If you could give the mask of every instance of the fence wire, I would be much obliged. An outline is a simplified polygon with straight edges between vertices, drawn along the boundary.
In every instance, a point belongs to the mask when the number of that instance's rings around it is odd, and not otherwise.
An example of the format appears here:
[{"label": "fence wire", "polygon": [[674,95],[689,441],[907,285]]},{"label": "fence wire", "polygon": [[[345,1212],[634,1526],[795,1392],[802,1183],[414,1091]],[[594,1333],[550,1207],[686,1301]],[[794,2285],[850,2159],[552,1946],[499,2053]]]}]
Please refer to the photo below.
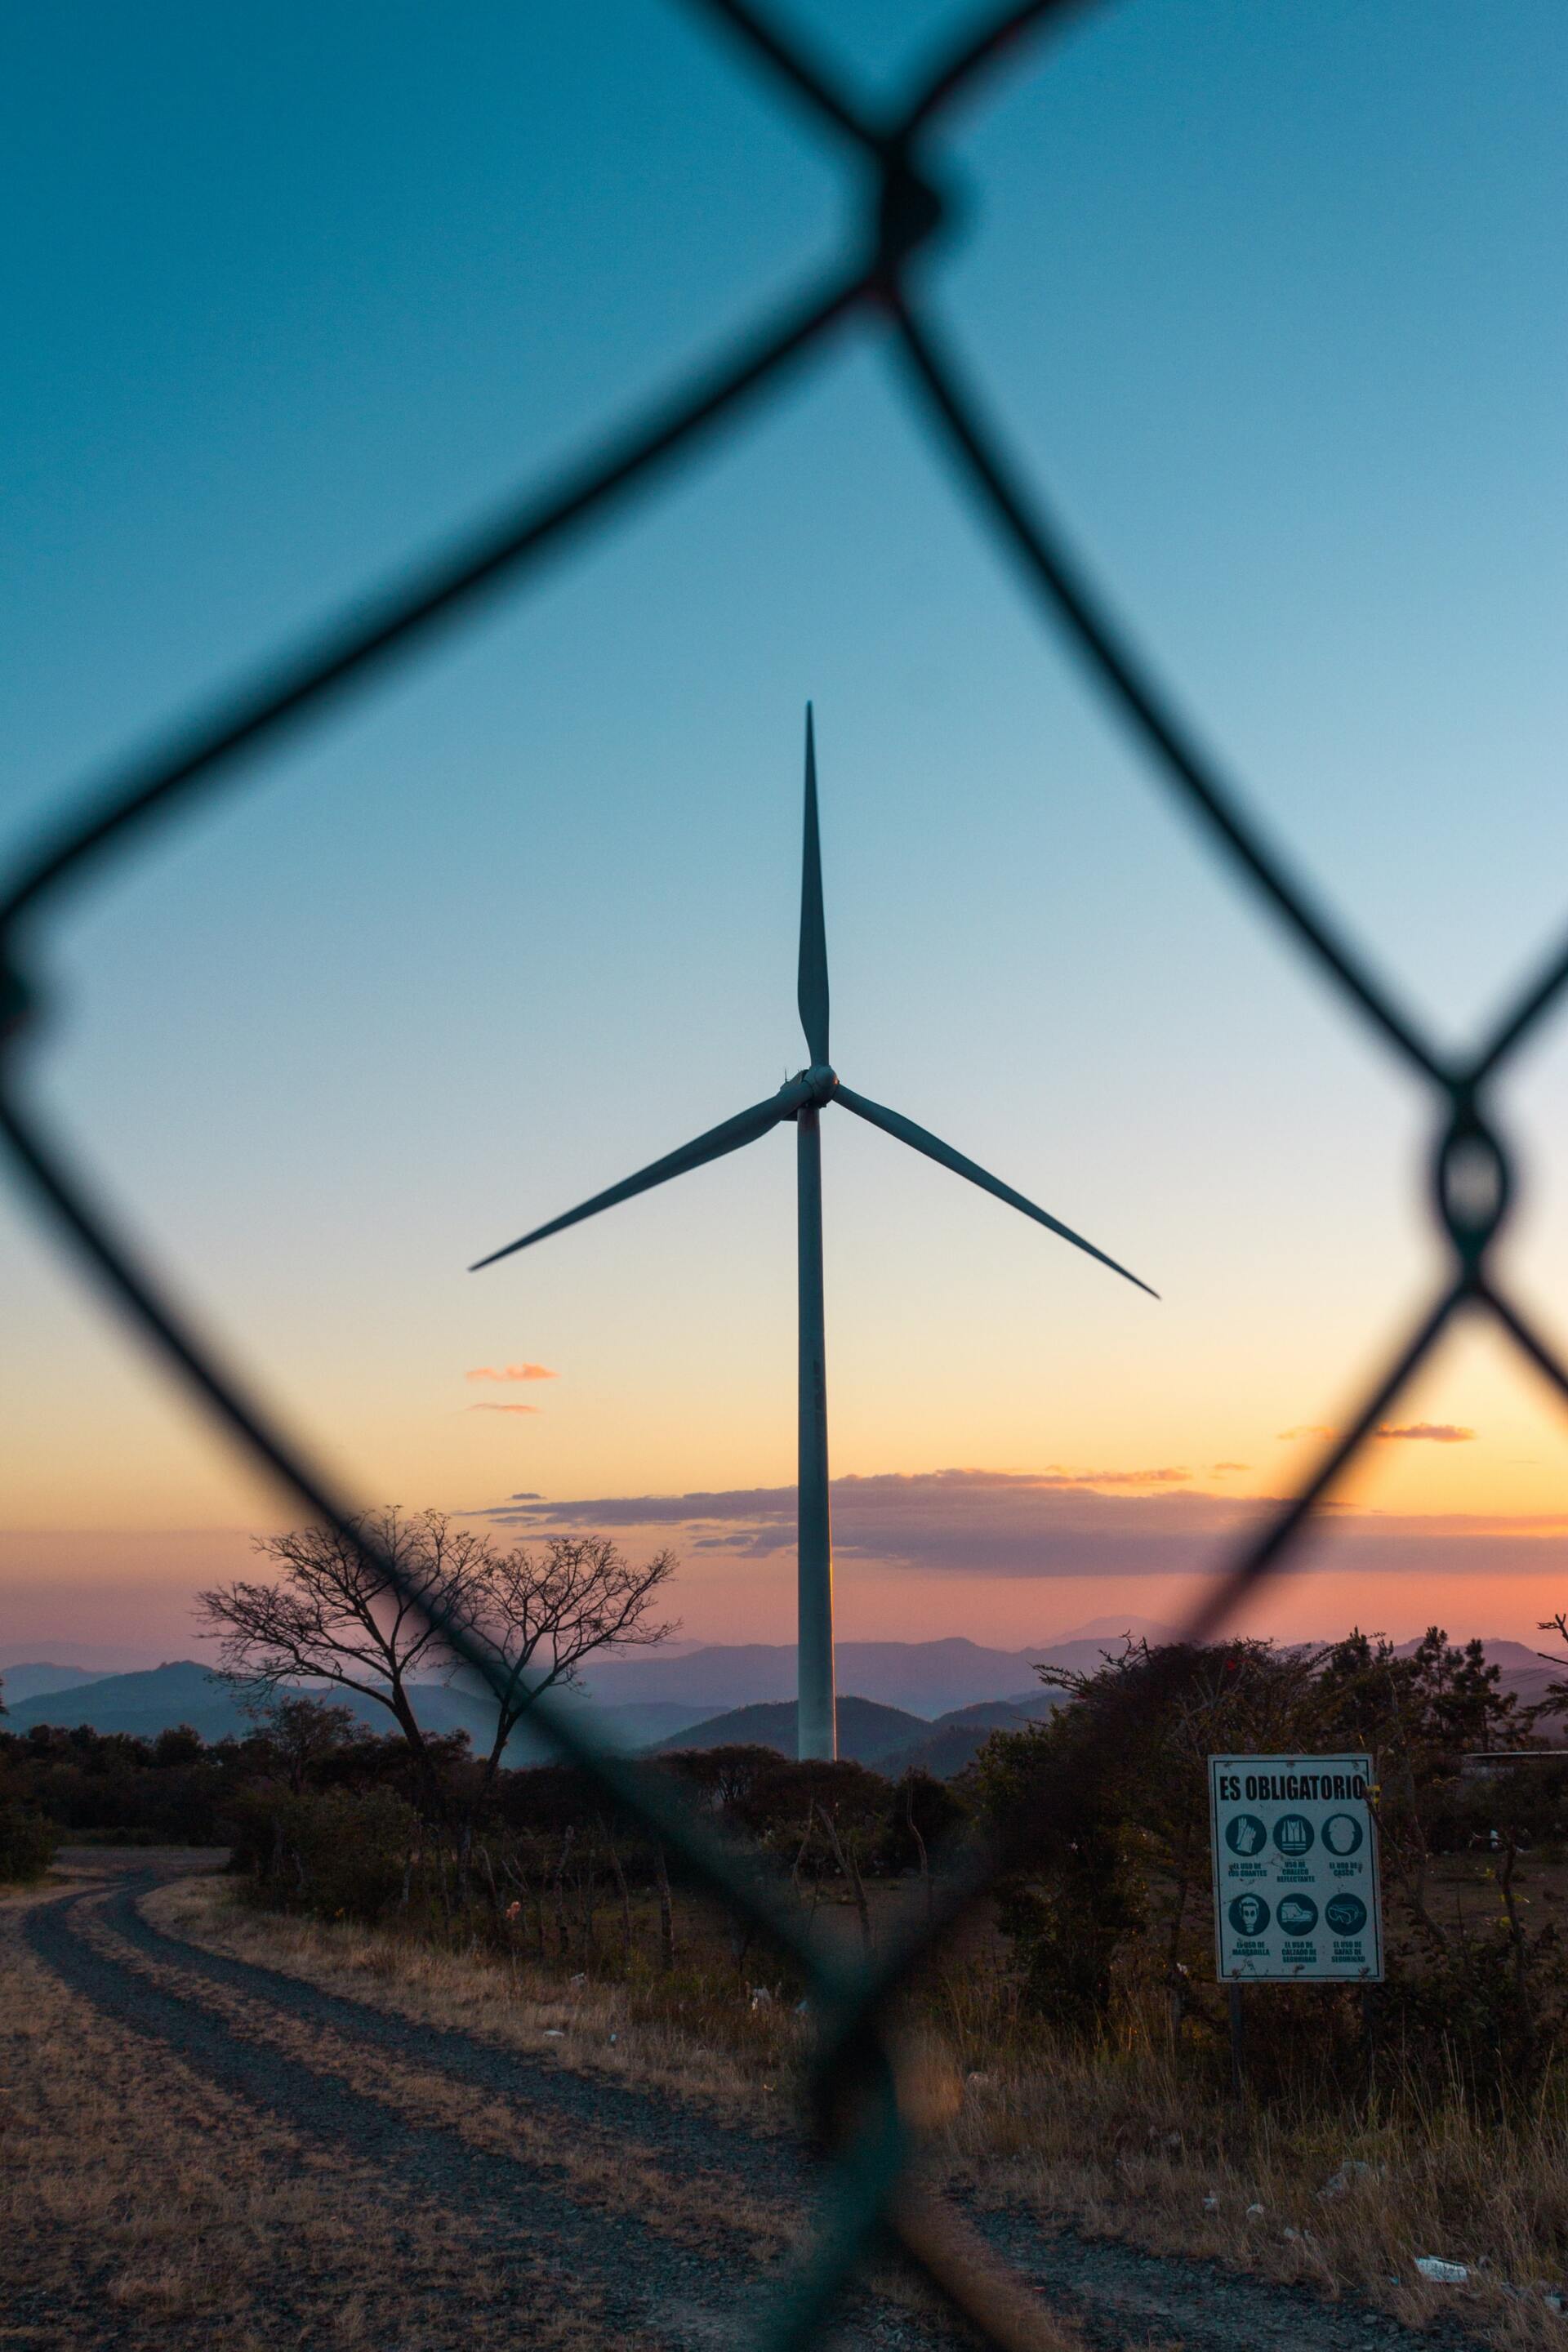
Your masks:
[{"label": "fence wire", "polygon": [[[12,875],[0,905],[0,1129],[26,1190],[100,1293],[294,1500],[354,1544],[374,1570],[431,1615],[452,1650],[500,1693],[508,1670],[468,1626],[446,1617],[363,1533],[355,1512],[150,1265],[72,1148],[48,1124],[27,1081],[48,990],[40,974],[48,913],[68,887],[153,841],[184,808],[241,777],[353,690],[367,689],[496,596],[525,587],[543,560],[641,494],[852,331],[887,341],[940,462],[1014,571],[1046,629],[1067,640],[1169,791],[1302,952],[1429,1090],[1436,1116],[1429,1207],[1448,1263],[1432,1299],[1306,1482],[1215,1575],[1183,1638],[1209,1640],[1282,1561],[1347,1465],[1459,1316],[1489,1315],[1565,1400],[1568,1370],[1490,1266],[1513,1191],[1510,1156],[1490,1111],[1493,1082],[1568,986],[1568,935],[1476,1050],[1447,1054],[1370,969],[1343,929],[1265,837],[1239,793],[1184,719],[1015,459],[945,333],[926,281],[950,216],[939,137],[962,101],[1073,15],[1067,0],[1043,0],[976,16],[890,118],[850,90],[795,30],[745,0],[679,0],[849,158],[839,257],[663,397],[629,417],[581,457],[504,499],[475,527],[369,591],[66,804],[58,824]],[[544,1698],[534,1717],[599,1790],[679,1853],[690,1876],[803,1968],[819,2027],[811,2085],[824,2161],[819,2232],[785,2279],[754,2343],[767,2352],[816,2344],[867,2257],[896,2246],[988,2343],[1019,2352],[1037,2340],[1033,2304],[956,2215],[922,2192],[910,2167],[919,2143],[890,2021],[914,1970],[984,1895],[997,1865],[977,1859],[945,1880],[932,1920],[857,1965],[817,1949],[767,1880],[715,1835],[663,1776],[640,1770]]]}]

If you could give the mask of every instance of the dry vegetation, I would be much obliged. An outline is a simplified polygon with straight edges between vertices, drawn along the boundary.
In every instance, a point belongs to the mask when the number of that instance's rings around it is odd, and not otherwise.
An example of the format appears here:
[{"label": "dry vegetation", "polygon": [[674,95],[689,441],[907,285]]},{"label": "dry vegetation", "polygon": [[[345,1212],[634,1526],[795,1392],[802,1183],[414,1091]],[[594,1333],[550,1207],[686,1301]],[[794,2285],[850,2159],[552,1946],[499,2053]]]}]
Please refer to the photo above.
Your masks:
[{"label": "dry vegetation", "polygon": [[[1563,2343],[1568,2325],[1554,2301],[1561,2279],[1546,2250],[1568,2242],[1568,2119],[1554,2104],[1481,2125],[1459,2097],[1406,2101],[1398,2112],[1320,2106],[1310,2123],[1195,2089],[1192,2066],[1175,2066],[1163,2004],[1092,2050],[1062,2042],[1024,2020],[1001,1958],[984,1932],[921,1991],[909,2027],[912,2104],[928,2133],[931,2174],[984,2207],[1016,2209],[1163,2252],[1207,2255],[1271,2277],[1356,2293],[1415,2326],[1447,2314],[1478,2337],[1516,2352]],[[548,2047],[566,2067],[614,2074],[776,2127],[793,2113],[810,2028],[784,1999],[751,2001],[766,1971],[755,1958],[743,1978],[729,1965],[719,1922],[688,1927],[681,1969],[669,1977],[564,1979],[521,1958],[431,1949],[384,1931],[271,1916],[243,1906],[231,1885],[207,1880],[162,1889],[147,1908],[169,1930],[397,2011],[534,2053]],[[1465,2285],[1430,2284],[1413,2267],[1426,2253],[1464,2262],[1472,2273]]]},{"label": "dry vegetation", "polygon": [[574,2069],[637,2083],[725,2114],[742,2112],[756,2128],[785,2127],[798,2114],[797,2088],[809,2042],[809,2026],[770,1984],[764,1961],[742,1979],[706,1950],[668,1976],[648,1967],[621,1982],[574,1968],[552,1973],[518,1953],[508,1959],[481,1949],[453,1951],[385,1929],[263,1911],[245,1903],[233,1881],[195,1877],[159,1889],[142,1905],[147,1918],[169,1932],[395,2012],[537,2053],[542,2049]]},{"label": "dry vegetation", "polygon": [[226,2352],[265,2352],[306,2342],[341,2351],[513,2344],[519,2284],[538,2289],[531,2340],[552,2352],[588,2352],[605,2339],[583,2293],[563,2294],[543,2258],[524,2283],[514,2260],[503,2273],[477,2232],[442,2206],[390,2191],[384,2178],[344,2150],[325,2150],[209,2084],[159,2046],[107,2021],[34,1959],[19,1935],[26,1911],[58,1887],[0,1896],[0,2243],[6,2340],[37,2347],[207,2347],[221,2341]]},{"label": "dry vegetation", "polygon": [[[0,2340],[79,2352],[221,2344],[249,2352],[309,2343],[353,2352],[412,2352],[515,2342],[520,2311],[540,2352],[719,2344],[802,2234],[808,2217],[788,2151],[754,2184],[731,2137],[705,2122],[678,2163],[610,2098],[597,2116],[584,2084],[563,2109],[493,2081],[482,2091],[453,2074],[451,2053],[346,2031],[252,1979],[236,1984],[181,1962],[193,1939],[468,2037],[539,2050],[552,2017],[567,2018],[574,2055],[633,2081],[604,1996],[555,1987],[532,2005],[507,1969],[387,1948],[385,1938],[268,1920],[234,1905],[232,1883],[186,1877],[159,1890],[145,1906],[154,1925],[186,1940],[171,1949],[128,1933],[121,1868],[76,1854],[49,1883],[0,1898],[0,2051],[7,2093],[0,2110]],[[928,2292],[903,2273],[877,2273],[847,2314],[855,2344],[957,2344]],[[1082,2352],[1072,2326],[1035,2306],[1018,2339],[1039,2352]],[[694,2090],[702,2069],[669,2038],[662,2087]],[[63,1877],[77,1898],[31,1950],[28,1916],[60,1897]],[[742,2067],[710,2074],[707,2090],[736,2117]],[[246,2066],[210,2081],[214,2033]],[[626,2309],[647,2312],[649,2334],[626,2323]]]},{"label": "dry vegetation", "polygon": [[[410,2122],[453,2132],[479,2154],[519,2164],[554,2180],[577,2205],[612,2215],[634,2215],[648,2229],[702,2252],[725,2252],[756,2262],[773,2261],[794,2238],[796,2217],[781,2201],[762,2200],[731,2179],[721,2184],[710,2179],[675,2177],[658,2151],[643,2146],[624,2127],[575,2119],[568,2135],[552,2116],[533,2114],[521,2103],[477,2099],[468,2086],[437,2067],[418,2066],[401,2054],[383,2053],[227,1988],[206,1983],[200,1999],[238,2038],[265,2044],[323,2074],[337,2076]],[[156,1985],[187,1990],[179,1972],[116,1946],[114,1958]],[[167,1890],[185,1897],[187,1917],[194,1887]],[[421,2011],[425,2021],[435,2022],[432,2007]]]},{"label": "dry vegetation", "polygon": [[[793,1766],[754,1748],[719,1749],[670,1765],[727,1828],[760,1846],[814,1939],[878,1942],[924,1912],[944,1811],[956,1851],[994,1836],[1006,1867],[900,2008],[910,2116],[925,2135],[924,2178],[1016,2258],[1049,2305],[1113,2315],[1122,2289],[1193,2341],[1292,2343],[1307,2305],[1259,2280],[1354,2299],[1325,2335],[1359,2343],[1375,2303],[1400,2325],[1524,2350],[1563,2341],[1568,2239],[1568,1947],[1557,1925],[1568,1888],[1568,1763],[1471,1786],[1453,1761],[1478,1740],[1523,1738],[1531,1727],[1482,1658],[1433,1633],[1406,1659],[1359,1634],[1312,1658],[1243,1643],[1214,1652],[1129,1648],[1043,1726],[990,1743],[957,1793],[915,1777],[892,1788],[854,1765]],[[798,2242],[804,2203],[796,2130],[813,2040],[799,1961],[771,1961],[736,1919],[695,1900],[654,1843],[560,1766],[505,1777],[473,1842],[465,1757],[451,1753],[455,1811],[426,1820],[405,1790],[409,1764],[395,1742],[351,1740],[310,1700],[265,1737],[205,1754],[191,1734],[146,1752],[62,1743],[12,1756],[24,1797],[54,1817],[149,1825],[201,1805],[234,1841],[235,1876],[165,1885],[145,1906],[162,1944],[118,1895],[100,1924],[36,1933],[67,1985],[154,2032],[301,2134],[274,2130],[280,2195],[316,2150],[378,2147],[400,2197],[482,2205],[528,2258],[548,2211],[613,2302],[626,2264],[639,2272],[632,2313],[659,2312],[683,2263],[719,2319]],[[1373,1994],[1310,1985],[1248,1989],[1249,2096],[1233,2096],[1205,1917],[1205,1754],[1343,1747],[1365,1716],[1380,1730],[1379,1826],[1391,1926],[1389,1978]],[[204,2127],[183,2109],[162,2163]],[[901,2292],[889,2280],[873,2299],[880,2328]],[[276,1973],[197,1961],[193,1945]],[[1434,2255],[1463,2269],[1434,2281],[1418,2265]],[[1211,2258],[1199,2273],[1155,2255]],[[195,2219],[198,2244],[228,2223]]]},{"label": "dry vegetation", "polygon": [[[1568,2226],[1568,2132],[1563,2116],[1521,2115],[1504,2126],[1481,2125],[1459,2097],[1388,2113],[1321,2110],[1310,2122],[1194,2092],[1191,2068],[1173,2063],[1163,2011],[1124,2023],[1118,2041],[1086,2052],[1021,2032],[1004,1988],[972,1974],[944,1987],[945,2028],[929,2035],[934,2063],[959,2089],[937,2140],[937,2161],[986,2201],[1016,2200],[1036,2212],[1070,2214],[1088,2231],[1128,2238],[1156,2252],[1206,2254],[1272,2277],[1313,2281],[1331,2293],[1351,2290],[1416,2326],[1447,2313],[1482,2339],[1507,2347],[1562,2346],[1565,2321],[1546,2299],[1561,2284],[1541,2250],[1563,2244]],[[1472,2275],[1463,2286],[1429,2284],[1414,2268],[1416,2256],[1436,2254],[1465,2263]]]}]

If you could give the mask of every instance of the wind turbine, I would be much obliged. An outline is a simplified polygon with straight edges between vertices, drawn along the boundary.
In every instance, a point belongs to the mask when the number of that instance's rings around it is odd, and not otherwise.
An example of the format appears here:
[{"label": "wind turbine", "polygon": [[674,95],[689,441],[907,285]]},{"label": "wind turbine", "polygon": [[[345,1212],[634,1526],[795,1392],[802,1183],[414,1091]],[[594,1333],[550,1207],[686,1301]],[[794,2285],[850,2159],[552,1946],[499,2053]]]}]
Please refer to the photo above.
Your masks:
[{"label": "wind turbine", "polygon": [[837,1743],[823,1280],[820,1114],[835,1103],[991,1193],[1155,1297],[1151,1287],[1078,1234],[920,1126],[844,1086],[829,1062],[829,993],[823,902],[813,715],[806,709],[804,840],[797,1003],[811,1063],[771,1097],[479,1261],[469,1271],[477,1271],[638,1194],[753,1142],[782,1123],[794,1121],[797,1133],[799,1396],[798,1415],[798,1754],[802,1759],[835,1758]]}]

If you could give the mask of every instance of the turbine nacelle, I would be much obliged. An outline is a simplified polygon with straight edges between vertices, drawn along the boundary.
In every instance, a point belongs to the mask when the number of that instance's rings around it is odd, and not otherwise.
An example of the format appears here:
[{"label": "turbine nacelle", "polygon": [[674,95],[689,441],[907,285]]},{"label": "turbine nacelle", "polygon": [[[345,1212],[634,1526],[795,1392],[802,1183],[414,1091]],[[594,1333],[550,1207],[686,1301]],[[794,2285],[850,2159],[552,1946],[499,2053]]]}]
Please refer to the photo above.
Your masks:
[{"label": "turbine nacelle", "polygon": [[814,729],[808,705],[797,1003],[812,1060],[772,1097],[738,1114],[560,1217],[552,1220],[478,1262],[485,1266],[634,1196],[754,1142],[782,1123],[797,1121],[803,1108],[820,1109],[834,1102],[1016,1209],[1152,1296],[1156,1296],[1141,1279],[1064,1223],[906,1117],[860,1096],[842,1083],[828,1058],[829,993],[823,903]]}]

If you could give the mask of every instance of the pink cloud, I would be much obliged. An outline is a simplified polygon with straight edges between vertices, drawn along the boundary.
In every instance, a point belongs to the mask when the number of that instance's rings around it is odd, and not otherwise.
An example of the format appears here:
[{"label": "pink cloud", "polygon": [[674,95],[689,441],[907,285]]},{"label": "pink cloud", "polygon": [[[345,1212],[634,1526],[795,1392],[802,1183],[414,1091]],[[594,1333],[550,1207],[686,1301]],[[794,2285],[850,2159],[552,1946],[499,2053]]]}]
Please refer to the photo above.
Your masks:
[{"label": "pink cloud", "polygon": [[1402,1425],[1381,1424],[1375,1432],[1376,1438],[1420,1441],[1447,1444],[1473,1441],[1478,1435],[1474,1429],[1452,1423],[1416,1423]]},{"label": "pink cloud", "polygon": [[1182,1485],[1190,1481],[1191,1474],[1187,1468],[1168,1466],[1144,1470],[1107,1471],[1070,1470],[1053,1465],[1056,1477],[1064,1485],[1100,1487],[1109,1486],[1121,1487]]},{"label": "pink cloud", "polygon": [[540,1364],[524,1362],[499,1367],[482,1366],[468,1370],[464,1377],[470,1382],[510,1383],[550,1380],[559,1376],[553,1370]]},{"label": "pink cloud", "polygon": [[1243,1473],[1251,1468],[1249,1465],[1237,1461],[1220,1461],[1211,1466],[1211,1475],[1223,1475],[1232,1473]]},{"label": "pink cloud", "polygon": [[[1269,1525],[1284,1496],[1243,1498],[1163,1481],[1141,1492],[1102,1488],[1054,1469],[1030,1473],[950,1469],[937,1472],[838,1477],[831,1487],[836,1548],[842,1557],[964,1576],[1039,1579],[1159,1575],[1222,1568]],[[1292,1571],[1320,1565],[1359,1574],[1526,1574],[1568,1580],[1568,1515],[1384,1514],[1343,1505],[1323,1508],[1290,1562]],[[686,1549],[743,1559],[793,1553],[796,1539],[796,1495],[792,1486],[653,1496],[603,1496],[568,1499],[517,1496],[478,1515],[529,1532],[679,1528]]]},{"label": "pink cloud", "polygon": [[537,1415],[542,1412],[541,1408],[519,1402],[504,1402],[486,1401],[471,1404],[467,1410],[495,1413],[520,1415]]}]

